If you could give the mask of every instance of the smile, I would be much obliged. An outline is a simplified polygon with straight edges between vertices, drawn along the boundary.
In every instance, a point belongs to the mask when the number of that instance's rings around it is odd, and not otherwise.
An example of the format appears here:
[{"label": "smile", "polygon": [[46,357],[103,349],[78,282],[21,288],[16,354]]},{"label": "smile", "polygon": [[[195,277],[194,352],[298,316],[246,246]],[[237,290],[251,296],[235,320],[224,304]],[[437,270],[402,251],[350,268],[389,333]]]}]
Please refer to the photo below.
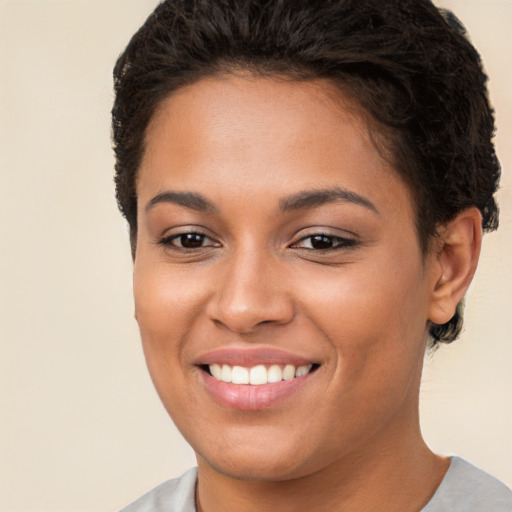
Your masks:
[{"label": "smile", "polygon": [[213,401],[225,408],[247,411],[254,411],[276,407],[290,399],[302,389],[311,389],[317,385],[319,370],[323,365],[323,361],[319,360],[317,355],[293,353],[267,346],[257,347],[226,347],[210,351],[199,356],[194,362],[194,366],[201,370],[198,374],[206,392]]},{"label": "smile", "polygon": [[314,366],[313,364],[302,365],[297,367],[291,364],[281,365],[274,364],[268,367],[262,364],[257,365],[249,368],[237,365],[233,366],[226,364],[210,364],[208,367],[209,372],[216,380],[228,383],[243,385],[252,385],[257,386],[285,381],[290,381],[304,376],[311,372]]},{"label": "smile", "polygon": [[201,374],[204,385],[210,396],[220,405],[229,409],[235,409],[249,411],[254,411],[276,406],[289,399],[306,386],[320,365],[312,364],[295,366],[290,364],[280,365],[276,364],[266,365],[261,364],[249,367],[245,367],[237,365],[218,364],[203,365]]}]

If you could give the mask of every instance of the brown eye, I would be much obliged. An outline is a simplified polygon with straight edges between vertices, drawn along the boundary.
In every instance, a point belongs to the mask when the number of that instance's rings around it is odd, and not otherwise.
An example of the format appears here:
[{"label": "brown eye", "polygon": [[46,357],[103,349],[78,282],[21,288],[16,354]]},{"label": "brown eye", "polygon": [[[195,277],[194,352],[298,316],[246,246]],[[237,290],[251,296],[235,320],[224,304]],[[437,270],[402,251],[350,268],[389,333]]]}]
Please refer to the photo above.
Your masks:
[{"label": "brown eye", "polygon": [[174,239],[174,244],[184,248],[194,249],[192,248],[199,248],[203,246],[204,242],[207,237],[204,235],[197,233],[187,233],[180,235]]},{"label": "brown eye", "polygon": [[323,235],[316,235],[310,237],[310,243],[312,248],[315,249],[328,249],[333,247],[334,245],[334,241],[333,237],[331,237]]},{"label": "brown eye", "polygon": [[164,238],[159,241],[159,245],[165,246],[177,250],[192,250],[210,247],[218,247],[219,244],[206,235],[198,232],[188,232],[169,236]]},{"label": "brown eye", "polygon": [[319,233],[317,234],[310,235],[303,238],[293,245],[292,247],[310,250],[324,251],[344,249],[358,245],[357,244],[356,240],[337,236]]}]

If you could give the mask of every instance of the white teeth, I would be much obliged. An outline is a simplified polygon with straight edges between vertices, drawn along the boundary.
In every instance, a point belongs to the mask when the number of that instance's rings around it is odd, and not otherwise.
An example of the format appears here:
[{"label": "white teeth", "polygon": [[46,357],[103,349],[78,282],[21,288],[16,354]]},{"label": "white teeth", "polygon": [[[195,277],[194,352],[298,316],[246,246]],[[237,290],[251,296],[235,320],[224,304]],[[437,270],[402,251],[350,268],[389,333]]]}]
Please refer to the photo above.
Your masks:
[{"label": "white teeth", "polygon": [[264,365],[260,365],[254,367],[250,369],[249,379],[249,383],[253,385],[259,385],[268,383],[267,375],[267,371]]},{"label": "white teeth", "polygon": [[249,370],[246,368],[239,366],[234,366],[232,369],[232,375],[231,382],[235,384],[249,384]]},{"label": "white teeth", "polygon": [[281,368],[277,365],[272,365],[268,370],[267,382],[270,383],[280,382],[283,378],[282,372]]},{"label": "white teeth", "polygon": [[211,375],[216,379],[227,383],[259,385],[279,382],[283,380],[287,381],[307,375],[312,369],[313,364],[299,366],[297,368],[293,365],[285,365],[284,368],[278,365],[271,365],[268,369],[263,365],[259,365],[249,368],[238,366],[211,364],[209,368]]},{"label": "white teeth", "polygon": [[297,368],[295,372],[295,377],[300,377],[306,375],[311,370],[312,366],[311,364],[307,365],[304,365]]},{"label": "white teeth", "polygon": [[283,380],[287,381],[292,380],[295,376],[295,367],[292,365],[286,365],[283,371]]},{"label": "white teeth", "polygon": [[210,366],[210,371],[213,376],[218,380],[222,380],[222,367],[218,364],[214,364]]},{"label": "white teeth", "polygon": [[[222,371],[220,379],[221,380],[225,382],[230,383],[232,379],[232,371],[231,367],[227,365],[223,365],[222,367]],[[211,365],[210,367],[210,372],[211,370]]]}]

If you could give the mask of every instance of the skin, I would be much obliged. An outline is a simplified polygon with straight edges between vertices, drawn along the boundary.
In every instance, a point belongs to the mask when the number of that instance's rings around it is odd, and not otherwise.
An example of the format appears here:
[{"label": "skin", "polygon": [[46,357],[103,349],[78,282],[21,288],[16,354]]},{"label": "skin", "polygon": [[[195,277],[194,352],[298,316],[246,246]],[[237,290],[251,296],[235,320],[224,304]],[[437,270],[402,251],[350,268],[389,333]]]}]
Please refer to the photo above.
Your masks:
[{"label": "skin", "polygon": [[[145,154],[138,176],[138,227],[134,274],[135,307],[150,375],[165,407],[196,453],[199,470],[197,507],[205,512],[226,511],[378,510],[421,511],[441,481],[450,462],[431,453],[421,437],[418,415],[418,395],[429,321],[447,322],[472,279],[480,247],[479,213],[472,208],[445,227],[430,254],[422,255],[415,230],[413,202],[409,190],[373,144],[362,114],[327,81],[297,82],[247,76],[226,76],[204,79],[174,93],[160,105],[148,128]],[[231,410],[214,401],[205,387],[197,360],[207,351],[225,347],[275,347],[320,363],[299,392],[274,407],[253,411]],[[341,190],[351,193],[345,197],[282,210],[305,191]],[[198,247],[187,250],[180,247],[180,235],[196,232],[205,235]],[[311,245],[311,235],[322,234],[339,249],[317,250]],[[210,206],[191,201],[190,194],[200,195]]]}]

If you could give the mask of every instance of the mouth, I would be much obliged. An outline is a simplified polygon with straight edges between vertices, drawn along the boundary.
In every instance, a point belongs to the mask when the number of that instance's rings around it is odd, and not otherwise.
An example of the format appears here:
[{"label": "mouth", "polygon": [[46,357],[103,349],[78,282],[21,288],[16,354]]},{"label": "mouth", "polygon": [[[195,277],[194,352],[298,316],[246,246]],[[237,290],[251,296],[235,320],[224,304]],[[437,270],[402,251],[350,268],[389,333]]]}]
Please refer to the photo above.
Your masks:
[{"label": "mouth", "polygon": [[236,348],[232,347],[226,347],[202,355],[195,363],[205,390],[210,398],[223,408],[245,411],[254,411],[276,407],[285,402],[304,389],[313,389],[314,383],[319,380],[315,376],[323,364],[310,358],[269,347]]},{"label": "mouth", "polygon": [[258,364],[254,366],[248,367],[236,365],[213,363],[214,364],[201,365],[201,369],[207,373],[217,381],[231,384],[240,385],[262,386],[268,384],[275,384],[284,381],[291,381],[299,378],[304,377],[318,369],[319,364],[312,363],[300,365],[288,364],[274,364],[270,365]]}]

